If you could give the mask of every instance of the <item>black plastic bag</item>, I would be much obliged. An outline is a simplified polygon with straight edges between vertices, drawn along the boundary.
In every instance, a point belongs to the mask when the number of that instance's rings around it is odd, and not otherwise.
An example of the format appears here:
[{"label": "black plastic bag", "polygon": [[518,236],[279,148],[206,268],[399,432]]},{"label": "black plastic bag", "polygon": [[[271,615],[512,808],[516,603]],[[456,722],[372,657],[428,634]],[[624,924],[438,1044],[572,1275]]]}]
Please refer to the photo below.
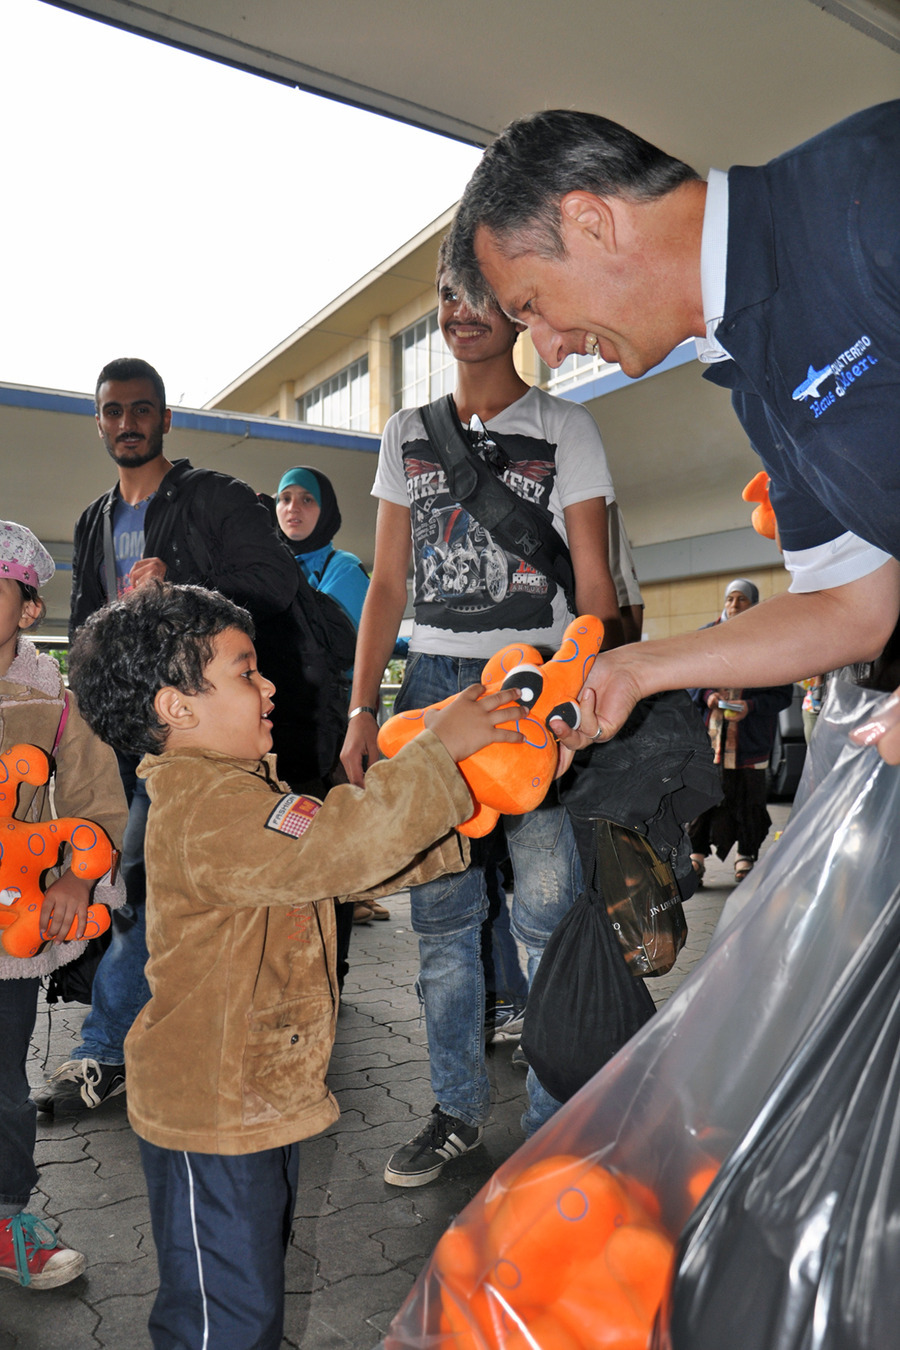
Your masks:
[{"label": "black plastic bag", "polygon": [[549,939],[529,991],[521,1043],[524,1054],[544,1088],[559,1101],[568,1101],[649,1020],[656,1008],[642,980],[631,975],[602,900],[596,890],[589,888],[567,913]]},{"label": "black plastic bag", "polygon": [[[800,791],[784,835],[732,895],[706,956],[645,1027],[499,1169],[448,1231],[482,1232],[470,1303],[471,1343],[496,1350],[508,1340],[483,1336],[476,1299],[504,1311],[509,1303],[508,1234],[496,1223],[500,1206],[532,1167],[582,1163],[604,1167],[658,1205],[658,1223],[673,1240],[686,1233],[671,1299],[672,1327],[661,1309],[653,1350],[888,1350],[898,1343],[900,1244],[900,1088],[895,1061],[900,1029],[900,901],[895,839],[900,815],[900,771],[847,740],[847,732],[871,716],[880,700],[846,685],[832,684],[813,739]],[[432,1350],[447,1339],[443,1316],[448,1267],[433,1260],[420,1275],[385,1342],[409,1350]],[[544,1350],[560,1345],[553,1307],[536,1299],[528,1305],[521,1344]],[[565,1215],[550,1189],[531,1222]],[[754,1226],[741,1252],[727,1259],[746,1213]],[[720,1211],[734,1178],[745,1199]],[[583,1347],[616,1344],[584,1332]],[[720,1283],[727,1283],[728,1299],[717,1298]]]},{"label": "black plastic bag", "polygon": [[882,1350],[900,1342],[900,1058],[900,892],[896,892],[865,940],[845,980],[839,983],[804,1043],[789,1064],[682,1234],[669,1301],[654,1343],[656,1350],[793,1350]]}]

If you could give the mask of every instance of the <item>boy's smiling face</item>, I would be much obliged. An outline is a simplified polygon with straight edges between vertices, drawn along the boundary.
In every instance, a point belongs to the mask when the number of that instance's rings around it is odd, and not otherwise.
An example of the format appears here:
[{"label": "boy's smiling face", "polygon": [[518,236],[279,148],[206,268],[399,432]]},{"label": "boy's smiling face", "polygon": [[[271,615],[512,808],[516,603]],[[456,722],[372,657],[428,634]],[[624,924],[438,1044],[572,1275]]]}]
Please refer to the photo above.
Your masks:
[{"label": "boy's smiling face", "polygon": [[203,693],[180,696],[187,719],[170,721],[170,745],[191,745],[243,759],[259,759],[270,751],[272,746],[272,726],[268,715],[272,712],[275,686],[260,673],[256,666],[256,653],[251,639],[239,629],[229,627],[213,640],[214,656],[204,669],[204,676],[210,687]]}]

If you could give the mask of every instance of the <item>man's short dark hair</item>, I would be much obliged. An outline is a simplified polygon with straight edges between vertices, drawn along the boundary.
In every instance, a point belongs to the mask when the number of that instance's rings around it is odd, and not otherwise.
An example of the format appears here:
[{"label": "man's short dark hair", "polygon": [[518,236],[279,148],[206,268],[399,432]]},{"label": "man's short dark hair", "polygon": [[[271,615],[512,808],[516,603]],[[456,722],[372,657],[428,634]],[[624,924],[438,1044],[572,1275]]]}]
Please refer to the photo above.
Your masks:
[{"label": "man's short dark hair", "polygon": [[237,629],[253,640],[255,627],[248,612],[214,591],[191,585],[173,585],[155,580],[130,592],[122,599],[92,614],[73,642],[69,657],[69,681],[86,722],[99,738],[124,754],[160,753],[165,747],[167,728],[157,715],[153,702],[160,689],[169,685],[188,695],[205,692],[210,686],[203,673],[214,656],[214,639],[228,629]]},{"label": "man's short dark hair", "polygon": [[143,359],[122,357],[114,360],[105,365],[98,376],[95,391],[95,404],[98,410],[100,405],[100,389],[103,384],[110,381],[124,382],[139,379],[149,380],[153,385],[160,403],[160,412],[166,409],[166,393],[163,380],[155,368]]},{"label": "man's short dark hair", "polygon": [[622,197],[644,202],[666,194],[683,183],[698,178],[696,171],[618,124],[592,113],[552,109],[515,120],[487,149],[463,193],[443,260],[471,304],[483,308],[492,298],[476,260],[474,241],[479,227],[489,230],[502,254],[512,259],[529,253],[548,258],[562,258],[565,253],[561,229],[560,200],[571,191],[586,190],[602,197]]}]

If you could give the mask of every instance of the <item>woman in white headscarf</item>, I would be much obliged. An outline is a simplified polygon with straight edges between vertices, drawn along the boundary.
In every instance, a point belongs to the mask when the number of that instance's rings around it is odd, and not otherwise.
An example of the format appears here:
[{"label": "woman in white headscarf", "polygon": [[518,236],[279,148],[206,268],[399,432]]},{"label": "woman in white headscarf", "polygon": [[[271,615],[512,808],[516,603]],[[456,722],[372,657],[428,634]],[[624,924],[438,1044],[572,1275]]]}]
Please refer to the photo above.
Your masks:
[{"label": "woman in white headscarf", "polygon": [[[739,882],[751,871],[771,824],[766,805],[766,772],[771,754],[779,712],[790,705],[793,687],[789,684],[774,687],[699,689],[690,691],[704,717],[722,779],[723,801],[696,819],[689,827],[694,868],[701,886],[707,857],[713,849],[723,861],[734,844],[738,847],[734,865],[734,881]],[[727,621],[760,601],[757,585],[744,578],[737,578],[727,585],[723,612],[708,628]]]}]

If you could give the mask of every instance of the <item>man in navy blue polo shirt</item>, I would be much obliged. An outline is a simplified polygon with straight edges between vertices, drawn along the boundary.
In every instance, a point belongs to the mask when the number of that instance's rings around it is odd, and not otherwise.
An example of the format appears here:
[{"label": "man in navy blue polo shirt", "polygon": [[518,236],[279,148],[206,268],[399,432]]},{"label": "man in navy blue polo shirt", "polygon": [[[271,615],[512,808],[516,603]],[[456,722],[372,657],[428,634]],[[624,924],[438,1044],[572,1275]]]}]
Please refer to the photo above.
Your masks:
[{"label": "man in navy blue polo shirt", "polygon": [[[527,325],[543,358],[555,368],[571,353],[599,353],[634,378],[653,368],[679,343],[694,336],[709,379],[732,390],[735,409],[767,471],[792,589],[718,629],[617,649],[595,665],[584,694],[582,730],[562,736],[573,750],[615,733],[639,698],[663,689],[729,683],[737,666],[744,684],[779,683],[879,655],[896,622],[900,603],[900,142],[900,101],[859,113],[764,166],[711,173],[708,180],[620,126],[590,114],[563,111],[536,114],[513,123],[486,152],[462,198],[451,244],[451,265],[473,303],[495,296],[508,316]],[[866,732],[890,762],[900,762],[899,700]]]}]

